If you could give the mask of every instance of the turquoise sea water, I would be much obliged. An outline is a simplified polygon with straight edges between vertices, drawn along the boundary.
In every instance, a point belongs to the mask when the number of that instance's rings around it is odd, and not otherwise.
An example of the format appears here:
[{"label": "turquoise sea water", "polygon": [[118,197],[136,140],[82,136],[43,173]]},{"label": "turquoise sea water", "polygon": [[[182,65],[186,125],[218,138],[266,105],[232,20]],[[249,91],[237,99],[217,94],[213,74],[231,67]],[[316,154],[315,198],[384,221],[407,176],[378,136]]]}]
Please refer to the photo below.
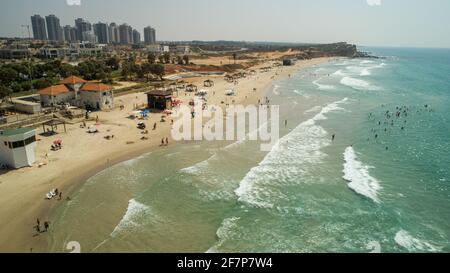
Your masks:
[{"label": "turquoise sea water", "polygon": [[[269,153],[260,151],[259,143],[249,141],[181,143],[114,166],[89,179],[65,206],[60,207],[52,216],[51,250],[61,252],[69,241],[79,241],[83,252],[359,252],[450,252],[450,50],[434,49],[365,48],[387,59],[360,59],[335,61],[297,72],[289,78],[275,83],[268,91],[271,103],[281,105],[281,140]],[[288,120],[288,126],[284,127],[284,120]]]}]

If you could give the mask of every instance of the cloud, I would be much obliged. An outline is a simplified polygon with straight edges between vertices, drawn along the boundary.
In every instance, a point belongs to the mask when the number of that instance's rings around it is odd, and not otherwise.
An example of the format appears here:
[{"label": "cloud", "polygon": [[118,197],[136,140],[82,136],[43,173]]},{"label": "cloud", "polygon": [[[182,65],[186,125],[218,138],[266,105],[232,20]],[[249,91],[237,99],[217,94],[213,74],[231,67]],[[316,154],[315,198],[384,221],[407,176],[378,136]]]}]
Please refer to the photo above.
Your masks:
[{"label": "cloud", "polygon": [[66,1],[69,6],[73,6],[75,5],[80,6],[81,4],[81,0],[66,0]]},{"label": "cloud", "polygon": [[380,2],[383,0],[366,0],[368,5],[371,6],[381,6],[382,3]]}]

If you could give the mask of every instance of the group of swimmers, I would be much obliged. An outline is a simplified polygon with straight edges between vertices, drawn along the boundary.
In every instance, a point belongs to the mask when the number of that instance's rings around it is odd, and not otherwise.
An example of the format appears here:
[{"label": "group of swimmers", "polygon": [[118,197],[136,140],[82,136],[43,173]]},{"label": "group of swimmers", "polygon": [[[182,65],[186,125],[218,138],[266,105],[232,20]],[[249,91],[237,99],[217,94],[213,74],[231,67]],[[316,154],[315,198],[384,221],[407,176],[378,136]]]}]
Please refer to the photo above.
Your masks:
[{"label": "group of swimmers", "polygon": [[[401,131],[406,131],[407,118],[411,116],[415,107],[401,106],[396,106],[394,111],[390,111],[392,110],[387,110],[383,113],[384,121],[377,119],[373,113],[369,113],[369,119],[376,122],[379,128],[380,127],[384,126],[384,129],[380,128],[381,129],[372,128],[371,133],[377,144],[380,137],[379,131],[387,133],[389,130],[389,125],[392,129],[396,124],[400,124],[399,127]],[[417,108],[416,113],[420,113],[424,111],[427,112],[433,112],[430,106],[426,104],[422,107]],[[389,150],[389,146],[386,146],[385,150]],[[381,105],[383,109],[386,105]],[[370,137],[366,139],[370,142]]]}]

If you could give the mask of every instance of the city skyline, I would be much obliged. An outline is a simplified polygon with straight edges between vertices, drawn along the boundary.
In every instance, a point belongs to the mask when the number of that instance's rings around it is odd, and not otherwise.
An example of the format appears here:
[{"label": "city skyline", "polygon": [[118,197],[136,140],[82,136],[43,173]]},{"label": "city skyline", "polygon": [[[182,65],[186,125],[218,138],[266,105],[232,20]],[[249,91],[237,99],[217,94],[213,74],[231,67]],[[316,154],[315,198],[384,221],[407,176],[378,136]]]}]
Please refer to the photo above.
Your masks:
[{"label": "city skyline", "polygon": [[[31,25],[32,33],[27,33],[34,39],[41,40],[74,42],[77,41],[86,41],[103,44],[115,43],[130,44],[137,44],[142,42],[141,32],[126,23],[118,25],[114,22],[101,22],[93,23],[83,18],[76,18],[74,21],[74,25],[61,25],[59,17],[53,14],[44,17],[39,14],[31,15]],[[152,44],[156,43],[156,30],[150,26],[146,26],[143,30],[144,36],[144,42],[148,44]]]},{"label": "city skyline", "polygon": [[127,1],[111,0],[101,0],[81,1],[79,6],[75,0],[70,6],[66,0],[45,0],[39,1],[18,0],[2,2],[0,36],[5,37],[27,37],[26,30],[20,26],[29,22],[29,16],[35,14],[56,14],[61,20],[61,25],[73,24],[73,19],[81,17],[93,22],[115,22],[119,24],[126,22],[142,33],[147,24],[159,30],[158,40],[167,41],[215,40],[230,40],[325,43],[343,41],[360,45],[377,46],[440,47],[450,47],[450,38],[447,34],[450,21],[445,12],[450,9],[450,2],[443,0],[421,1],[371,1],[363,0],[345,1],[345,6],[337,1],[321,0],[314,1],[292,0],[277,1],[265,0],[261,1],[249,0],[244,2],[233,0],[213,4],[205,0],[188,1],[170,0],[162,2],[138,0]]}]

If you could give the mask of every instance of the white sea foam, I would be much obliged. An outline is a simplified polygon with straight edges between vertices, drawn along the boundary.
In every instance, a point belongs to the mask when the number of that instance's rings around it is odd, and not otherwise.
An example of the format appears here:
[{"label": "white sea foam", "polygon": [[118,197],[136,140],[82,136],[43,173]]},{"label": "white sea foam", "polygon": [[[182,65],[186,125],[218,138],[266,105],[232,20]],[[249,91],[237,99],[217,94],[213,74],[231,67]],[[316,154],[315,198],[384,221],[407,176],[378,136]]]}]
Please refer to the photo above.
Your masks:
[{"label": "white sea foam", "polygon": [[180,170],[180,172],[190,174],[195,174],[202,170],[203,169],[207,168],[209,166],[209,162],[217,157],[217,155],[216,153],[212,155],[212,156],[205,160],[195,164],[189,167],[184,168]]},{"label": "white sea foam", "polygon": [[361,90],[376,90],[377,88],[373,86],[370,85],[370,83],[364,80],[352,78],[347,76],[348,77],[343,77],[341,81],[339,82],[342,84],[350,87],[354,89]]},{"label": "white sea foam", "polygon": [[124,231],[129,231],[139,227],[141,221],[148,216],[151,212],[150,207],[139,202],[132,198],[129,202],[128,207],[126,212],[119,223],[114,229],[110,236],[114,237],[118,235]]},{"label": "white sea foam", "polygon": [[320,106],[316,106],[310,109],[305,111],[304,113],[306,114],[314,112],[318,112],[323,108]]},{"label": "white sea foam", "polygon": [[206,253],[218,253],[220,248],[223,244],[229,237],[232,230],[236,229],[237,225],[237,222],[241,219],[238,217],[234,217],[230,218],[226,218],[222,223],[218,230],[217,229],[216,235],[218,239],[218,243],[206,251]]},{"label": "white sea foam", "polygon": [[360,76],[367,76],[371,75],[370,69],[369,68],[365,68],[360,72]]},{"label": "white sea foam", "polygon": [[377,241],[370,241],[367,245],[367,249],[370,250],[370,253],[381,253],[381,246],[379,242]]},{"label": "white sea foam", "polygon": [[365,60],[360,63],[362,64],[370,64],[374,63],[374,61],[366,60]]},{"label": "white sea foam", "polygon": [[335,88],[333,85],[320,84],[319,82],[322,78],[319,79],[312,82],[312,83],[317,86],[319,90],[331,90]]},{"label": "white sea foam", "polygon": [[293,92],[305,98],[310,98],[311,96],[307,94],[306,94],[302,91],[297,90],[293,90]]},{"label": "white sea foam", "polygon": [[409,251],[414,252],[437,252],[441,249],[427,242],[418,239],[413,237],[410,233],[402,229],[398,232],[396,233],[395,238],[394,237],[396,243],[400,246],[405,248]]},{"label": "white sea foam", "polygon": [[381,188],[378,180],[370,175],[369,172],[370,166],[366,165],[359,161],[353,147],[348,147],[344,153],[344,161],[345,159],[343,174],[344,172],[344,179],[350,182],[348,186],[357,193],[367,197],[371,199],[376,203],[380,203],[378,196],[378,192]]},{"label": "white sea foam", "polygon": [[341,69],[339,70],[338,70],[332,74],[332,76],[336,76],[343,77],[348,75],[342,71],[344,70]]},{"label": "white sea foam", "polygon": [[329,104],[323,107],[320,112],[310,119],[300,124],[291,132],[279,140],[278,142],[258,166],[251,169],[239,184],[239,188],[235,190],[238,200],[257,207],[272,208],[276,198],[281,199],[287,198],[284,194],[273,188],[278,185],[292,183],[294,177],[301,177],[307,167],[305,163],[309,166],[320,163],[325,154],[320,151],[323,147],[330,145],[330,141],[324,128],[316,124],[317,121],[327,119],[326,114],[333,111],[343,110],[339,105],[348,101],[346,97],[345,99]]}]

